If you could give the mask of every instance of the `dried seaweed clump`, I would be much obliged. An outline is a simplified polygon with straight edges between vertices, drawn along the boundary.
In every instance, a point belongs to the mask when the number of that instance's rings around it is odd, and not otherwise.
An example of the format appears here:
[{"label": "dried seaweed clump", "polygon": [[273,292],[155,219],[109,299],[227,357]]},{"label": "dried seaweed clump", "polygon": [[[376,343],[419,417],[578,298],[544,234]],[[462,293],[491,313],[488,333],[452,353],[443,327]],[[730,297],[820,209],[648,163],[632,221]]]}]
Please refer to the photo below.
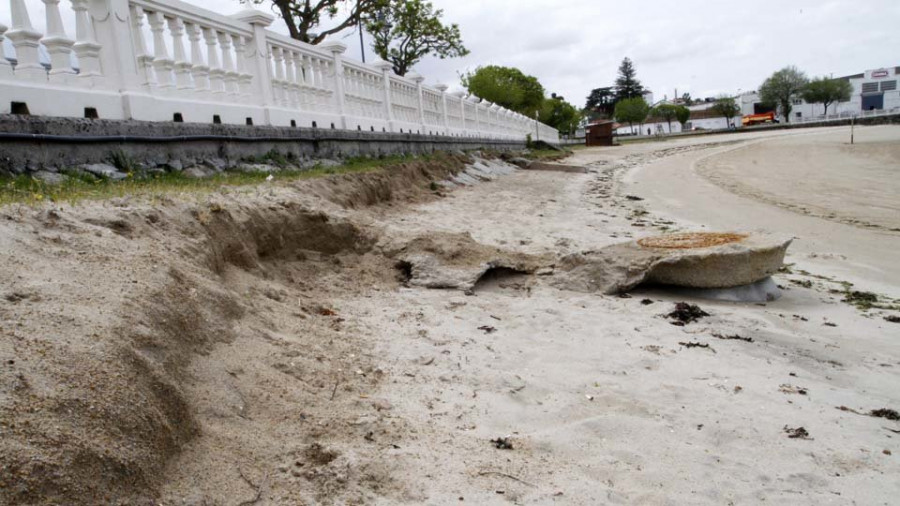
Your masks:
[{"label": "dried seaweed clump", "polygon": [[747,238],[747,234],[727,233],[695,232],[685,233],[669,234],[641,239],[637,241],[639,245],[645,248],[666,249],[693,249],[704,248],[739,242]]}]

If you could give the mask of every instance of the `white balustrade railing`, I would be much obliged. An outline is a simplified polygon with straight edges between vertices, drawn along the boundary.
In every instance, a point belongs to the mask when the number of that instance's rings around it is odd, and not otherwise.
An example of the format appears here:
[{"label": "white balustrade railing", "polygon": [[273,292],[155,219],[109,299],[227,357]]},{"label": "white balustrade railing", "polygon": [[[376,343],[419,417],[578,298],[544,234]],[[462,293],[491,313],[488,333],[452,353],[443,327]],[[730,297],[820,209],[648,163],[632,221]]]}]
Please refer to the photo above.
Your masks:
[{"label": "white balustrade railing", "polygon": [[[559,142],[556,130],[519,114],[461,92],[447,93],[447,85],[426,86],[422,77],[413,73],[403,77],[394,74],[388,62],[368,64],[344,58],[345,45],[334,40],[315,47],[267,30],[273,19],[272,15],[250,9],[228,17],[178,0],[67,0],[75,20],[74,34],[66,32],[59,0],[43,0],[46,18],[44,35],[33,27],[25,0],[9,0],[10,12],[9,27],[0,20],[0,113],[28,113],[36,115],[158,121],[294,126],[522,140],[527,135],[551,142]],[[3,38],[9,39],[15,55],[3,55]],[[41,46],[49,61],[43,60]]]}]

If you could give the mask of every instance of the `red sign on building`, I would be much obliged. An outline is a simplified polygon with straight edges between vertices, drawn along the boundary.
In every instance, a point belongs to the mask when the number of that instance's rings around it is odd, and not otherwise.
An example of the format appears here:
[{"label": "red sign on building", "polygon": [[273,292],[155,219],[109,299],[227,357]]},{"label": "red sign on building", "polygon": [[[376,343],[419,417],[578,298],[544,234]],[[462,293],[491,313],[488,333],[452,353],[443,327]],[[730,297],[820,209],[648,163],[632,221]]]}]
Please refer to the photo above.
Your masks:
[{"label": "red sign on building", "polygon": [[888,77],[889,75],[889,71],[885,69],[881,70],[877,70],[872,72],[872,78],[879,78]]}]

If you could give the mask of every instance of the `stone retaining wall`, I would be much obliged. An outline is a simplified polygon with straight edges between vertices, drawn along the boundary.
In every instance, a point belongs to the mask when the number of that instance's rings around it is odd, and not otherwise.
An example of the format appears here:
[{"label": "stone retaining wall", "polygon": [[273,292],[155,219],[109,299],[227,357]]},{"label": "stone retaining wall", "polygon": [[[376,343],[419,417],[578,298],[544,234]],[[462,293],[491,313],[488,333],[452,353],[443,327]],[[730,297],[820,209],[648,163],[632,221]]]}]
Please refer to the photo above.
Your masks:
[{"label": "stone retaining wall", "polygon": [[108,163],[116,156],[124,156],[145,168],[163,167],[176,170],[203,162],[226,168],[274,154],[293,160],[299,165],[312,164],[316,160],[337,159],[360,156],[378,156],[460,150],[464,151],[487,148],[501,150],[524,149],[524,143],[510,140],[327,129],[124,121],[6,115],[0,115],[0,175],[12,175],[41,171],[52,172],[85,164]]}]

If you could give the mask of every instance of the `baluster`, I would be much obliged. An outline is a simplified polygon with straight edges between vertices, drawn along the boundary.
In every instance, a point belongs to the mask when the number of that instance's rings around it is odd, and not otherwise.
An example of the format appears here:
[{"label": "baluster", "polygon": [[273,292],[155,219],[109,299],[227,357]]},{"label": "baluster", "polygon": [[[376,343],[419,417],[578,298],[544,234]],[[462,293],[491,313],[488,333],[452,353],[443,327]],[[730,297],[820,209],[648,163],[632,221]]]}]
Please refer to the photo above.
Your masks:
[{"label": "baluster", "polygon": [[11,30],[6,33],[6,37],[10,39],[15,49],[17,60],[15,71],[15,76],[37,81],[42,81],[47,79],[46,71],[39,61],[38,51],[41,34],[32,27],[24,0],[10,0],[10,9],[12,21]]},{"label": "baluster", "polygon": [[236,96],[238,93],[238,75],[235,69],[232,55],[231,44],[231,38],[229,34],[217,31],[216,33],[222,53],[222,66],[224,71],[225,89],[226,93],[230,96]]},{"label": "baluster", "polygon": [[367,75],[359,70],[354,72],[356,84],[356,93],[358,97],[360,115],[364,117],[368,117],[368,102],[366,98],[367,90],[366,85]]},{"label": "baluster", "polygon": [[375,103],[376,99],[373,93],[376,82],[376,76],[368,73],[363,73],[363,92],[365,99],[364,104],[365,112],[367,117],[377,117],[378,107]]},{"label": "baluster", "polygon": [[158,88],[165,93],[173,89],[174,87],[172,72],[174,62],[169,56],[164,37],[164,30],[165,20],[164,15],[160,12],[148,13],[148,19],[153,37],[154,55],[152,64],[156,75]]},{"label": "baluster", "polygon": [[276,102],[278,105],[285,106],[288,104],[287,89],[284,79],[284,61],[282,48],[277,46],[273,46],[272,50],[274,70],[274,79],[275,87],[277,91],[276,96]]},{"label": "baluster", "polygon": [[295,51],[290,51],[289,56],[292,63],[293,71],[292,80],[294,92],[295,103],[297,108],[302,108],[303,104],[303,79],[302,58],[299,52]]},{"label": "baluster", "polygon": [[355,72],[351,69],[344,67],[338,77],[342,81],[341,86],[344,91],[345,103],[344,114],[358,116],[358,101],[356,98],[357,92],[356,87]]},{"label": "baluster", "polygon": [[371,98],[371,75],[367,72],[360,72],[360,95],[365,99],[366,105]]},{"label": "baluster", "polygon": [[460,91],[458,92],[454,92],[452,95],[458,99],[460,103],[459,110],[459,115],[458,120],[454,120],[454,127],[464,129],[465,127],[465,93]]},{"label": "baluster", "polygon": [[202,30],[203,36],[207,45],[207,64],[209,68],[209,72],[210,90],[213,98],[219,99],[225,94],[224,83],[224,71],[220,65],[219,58],[217,50],[216,33],[213,29],[205,27]]},{"label": "baluster", "polygon": [[314,61],[317,86],[317,92],[316,96],[317,104],[322,108],[327,108],[330,95],[328,92],[330,88],[329,84],[326,80],[326,64],[323,59],[316,58]]},{"label": "baluster", "polygon": [[8,29],[8,27],[0,22],[0,79],[8,79],[14,77],[12,66],[6,58],[3,46],[4,35]]},{"label": "baluster", "polygon": [[132,25],[132,35],[140,79],[142,87],[148,92],[155,88],[157,83],[156,77],[152,69],[153,56],[148,53],[144,39],[142,28],[145,13],[142,8],[136,5],[130,5]]},{"label": "baluster", "polygon": [[415,104],[414,106],[417,110],[417,117],[415,121],[423,128],[425,124],[425,116],[422,85],[425,77],[413,72],[408,75],[407,77],[415,82]]},{"label": "baluster", "polygon": [[305,87],[312,86],[312,80],[309,56],[305,55],[301,53],[298,53],[300,64],[301,79],[300,80],[301,85]]},{"label": "baluster", "polygon": [[291,55],[294,65],[296,95],[298,107],[302,109],[304,107],[305,95],[307,91],[305,88],[306,84],[306,75],[305,64],[303,56],[299,51],[293,51]]},{"label": "baluster", "polygon": [[191,80],[191,69],[192,65],[187,61],[184,48],[183,38],[185,30],[184,21],[180,18],[167,18],[169,31],[172,37],[173,50],[174,56],[174,69],[176,85],[179,90],[189,90],[193,88],[193,84]]},{"label": "baluster", "polygon": [[300,98],[297,92],[297,70],[294,66],[294,60],[293,51],[286,48],[282,48],[282,56],[284,59],[284,78],[285,100],[285,104],[295,109],[300,106]]},{"label": "baluster", "polygon": [[357,93],[360,97],[360,105],[361,115],[368,118],[369,112],[369,104],[367,96],[368,92],[367,82],[368,80],[368,74],[357,70]]},{"label": "baluster", "polygon": [[273,46],[266,44],[267,50],[265,57],[268,79],[272,95],[272,104],[277,105],[280,99],[278,85],[275,79],[275,75],[273,57]]},{"label": "baluster", "polygon": [[332,95],[333,99],[331,103],[335,107],[340,119],[340,128],[345,129],[349,128],[346,116],[346,99],[343,78],[344,74],[343,59],[342,55],[347,49],[346,45],[336,40],[332,40],[322,45],[322,49],[331,53],[332,57],[328,64],[329,71],[328,76],[330,77],[329,82],[333,92]]},{"label": "baluster", "polygon": [[317,86],[316,98],[317,104],[321,109],[327,109],[330,96],[329,89],[330,91],[330,86],[326,78],[327,63],[323,60],[319,58],[315,58],[314,63],[315,67],[314,68]]},{"label": "baluster", "polygon": [[75,13],[76,27],[76,41],[73,48],[78,60],[79,70],[78,77],[80,82],[86,84],[93,84],[103,82],[100,61],[100,52],[102,47],[95,39],[92,21],[87,11],[88,7],[88,0],[71,0],[72,8]]},{"label": "baluster", "polygon": [[381,73],[380,77],[382,110],[380,115],[387,123],[387,127],[388,131],[394,131],[390,75],[392,67],[390,63],[382,60],[374,63],[374,65]]},{"label": "baluster", "polygon": [[194,84],[194,89],[197,94],[205,98],[209,95],[210,90],[209,73],[209,67],[204,63],[203,54],[201,43],[202,31],[198,24],[191,23],[186,25],[186,29],[191,46],[191,60],[192,64],[190,69]]},{"label": "baluster", "polygon": [[251,86],[253,76],[247,72],[246,49],[244,38],[238,35],[233,35],[232,38],[235,51],[236,61],[236,70],[238,77],[238,91],[241,97],[249,97]]},{"label": "baluster", "polygon": [[285,70],[286,105],[296,108],[298,106],[294,64],[292,53],[289,49],[284,49],[283,54]]},{"label": "baluster", "polygon": [[328,66],[327,61],[316,57],[316,78],[318,87],[323,90],[332,90],[332,84],[327,77],[328,73]]},{"label": "baluster", "polygon": [[315,86],[314,75],[312,65],[312,58],[308,55],[301,55],[302,59],[303,80],[303,84],[301,100],[301,108],[312,110],[315,108]]},{"label": "baluster", "polygon": [[322,88],[320,77],[320,63],[318,59],[311,57],[307,57],[309,62],[309,67],[308,67],[310,75],[309,78],[309,85],[315,88]]},{"label": "baluster", "polygon": [[447,100],[447,96],[446,91],[448,90],[449,86],[445,84],[439,84],[434,87],[441,93],[439,104],[439,112],[441,119],[441,123],[446,132],[449,128],[450,124],[448,115]]},{"label": "baluster", "polygon": [[46,49],[51,61],[51,68],[49,72],[49,78],[51,82],[66,82],[76,74],[71,65],[71,55],[74,41],[67,37],[63,27],[59,9],[59,0],[42,0],[45,6],[47,32],[41,40]]},{"label": "baluster", "polygon": [[360,94],[365,100],[365,106],[368,113],[369,101],[371,98],[372,80],[372,76],[367,72],[360,72]]}]

